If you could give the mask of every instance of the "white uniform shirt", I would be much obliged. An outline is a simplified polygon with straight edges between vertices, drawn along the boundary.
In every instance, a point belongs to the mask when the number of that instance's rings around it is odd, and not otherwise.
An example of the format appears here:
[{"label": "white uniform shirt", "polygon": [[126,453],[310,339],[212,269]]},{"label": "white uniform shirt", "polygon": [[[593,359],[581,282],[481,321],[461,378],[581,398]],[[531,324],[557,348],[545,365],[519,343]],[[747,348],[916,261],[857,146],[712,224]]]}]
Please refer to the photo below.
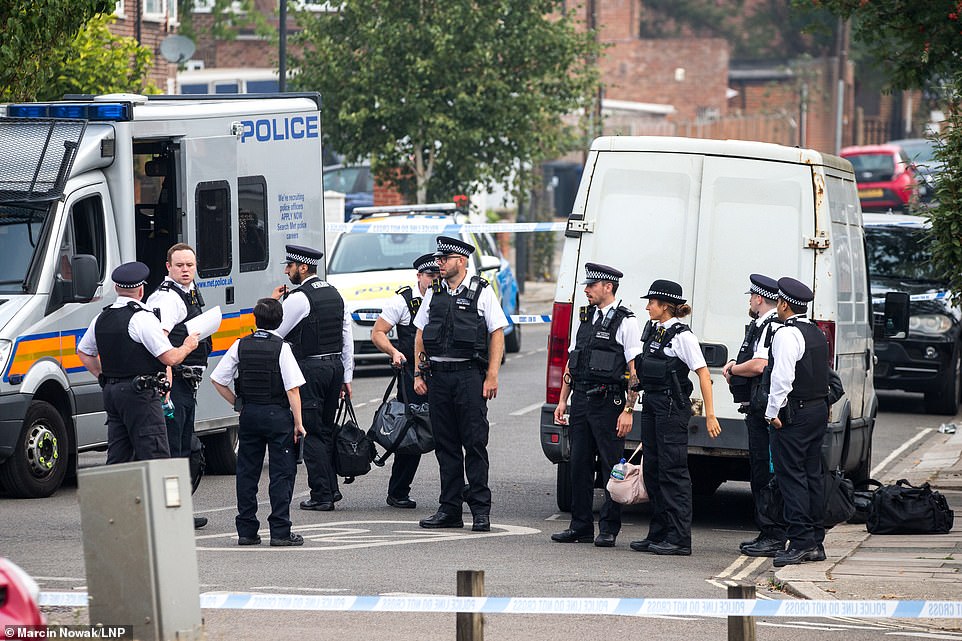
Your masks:
[{"label": "white uniform shirt", "polygon": [[[692,331],[683,331],[672,338],[670,344],[664,350],[665,355],[669,357],[677,357],[693,372],[707,366],[697,338]],[[682,323],[680,319],[673,317],[664,323],[658,322],[656,328],[664,327],[666,330],[676,324]]]},{"label": "white uniform shirt", "polygon": [[[239,362],[238,357],[238,346],[241,339],[237,339],[225,353],[211,374],[211,380],[225,386],[232,385],[237,375]],[[279,361],[283,384],[286,391],[299,387],[306,382],[297,363],[289,344],[285,342],[281,347]],[[280,337],[277,331],[265,330],[272,334]]]},{"label": "white uniform shirt", "polygon": [[[407,303],[402,295],[396,293],[384,306],[379,316],[393,327],[399,325],[409,325],[412,321]],[[419,284],[415,283],[412,288],[412,298],[421,298]]]},{"label": "white uniform shirt", "polygon": [[[287,296],[283,303],[283,317],[281,325],[276,330],[277,334],[283,338],[302,320],[310,313],[310,304],[304,292],[295,292],[294,294]],[[344,370],[343,383],[352,383],[354,366],[353,351],[353,336],[350,311],[345,303],[342,324],[342,339],[341,360]],[[314,279],[319,277],[313,275],[301,282],[302,286]]]},{"label": "white uniform shirt", "polygon": [[[148,313],[134,313],[128,325],[128,334],[132,340],[143,345],[153,356],[157,357],[170,350],[174,349],[161,327],[160,322],[157,318],[141,301],[125,296],[119,296],[110,308],[120,308],[125,306],[130,302],[135,302]],[[92,357],[99,354],[96,341],[95,327],[100,315],[99,313],[91,322],[77,346],[77,350]]]},{"label": "white uniform shirt", "polygon": [[[636,317],[625,317],[619,325],[614,337],[618,343],[623,346],[626,362],[631,362],[643,349],[643,344],[640,338],[641,334]],[[597,323],[598,319],[604,316],[612,306],[616,305],[619,301],[614,301],[606,307],[596,309],[595,315],[591,322]],[[576,348],[577,340],[577,330],[572,333],[571,340],[569,347],[569,353]]]},{"label": "white uniform shirt", "polygon": [[[752,358],[755,359],[763,359],[767,360],[769,355],[769,347],[765,347],[769,337],[776,326],[777,319],[769,323],[766,328],[757,339]],[[765,320],[771,317],[777,317],[777,309],[773,309],[753,321],[757,327],[761,327]]]},{"label": "white uniform shirt", "polygon": [[[804,356],[805,346],[804,336],[797,327],[788,326],[779,328],[774,335],[771,349],[774,351],[774,364],[771,376],[768,404],[765,414],[766,419],[772,419],[776,417],[779,411],[787,402],[788,394],[793,390],[796,363]],[[792,316],[799,322],[810,322],[807,318],[800,316]]]},{"label": "white uniform shirt", "polygon": [[[507,326],[508,321],[500,304],[490,285],[480,289],[477,299],[478,314],[484,318],[489,335],[494,332]],[[428,324],[430,318],[429,313],[430,303],[434,294],[433,288],[429,288],[425,293],[419,310],[414,320],[414,325],[422,331]],[[453,291],[449,289],[446,280],[441,279],[442,291],[448,295],[456,296],[465,290],[469,281],[467,276]],[[430,360],[464,360],[456,358],[432,356]]]},{"label": "white uniform shirt", "polygon": [[[151,310],[158,309],[160,313],[160,321],[162,329],[169,333],[175,325],[183,321],[187,316],[187,308],[181,296],[172,290],[165,291],[157,289],[146,300],[146,307]],[[165,281],[170,281],[175,287],[188,294],[196,287],[193,282],[186,288],[172,279],[168,276]]]}]

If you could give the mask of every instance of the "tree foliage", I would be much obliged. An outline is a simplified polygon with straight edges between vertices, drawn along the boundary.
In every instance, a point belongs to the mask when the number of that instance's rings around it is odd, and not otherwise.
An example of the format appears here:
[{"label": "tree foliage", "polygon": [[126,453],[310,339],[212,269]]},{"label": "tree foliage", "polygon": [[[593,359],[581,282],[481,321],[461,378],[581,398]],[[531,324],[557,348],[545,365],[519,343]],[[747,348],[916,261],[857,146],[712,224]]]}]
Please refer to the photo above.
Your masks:
[{"label": "tree foliage", "polygon": [[114,0],[4,0],[0,5],[0,84],[0,101],[30,100],[41,94],[50,81],[55,68],[61,62],[64,48],[92,18],[98,14],[112,12],[116,6]]},{"label": "tree foliage", "polygon": [[944,274],[956,301],[962,300],[962,112],[959,108],[962,103],[962,73],[957,73],[950,84],[951,92],[948,98],[954,107],[950,112],[938,142],[936,156],[944,165],[937,178],[936,193],[939,204],[927,211],[932,226],[933,258],[940,272]]},{"label": "tree foliage", "polygon": [[210,29],[203,34],[198,32],[194,23],[194,10],[197,0],[176,0],[178,6],[179,34],[197,41],[202,35],[219,40],[231,40],[236,38],[239,30],[251,30],[254,34],[263,38],[272,38],[276,32],[269,24],[265,15],[258,10],[254,0],[209,0],[211,18]]},{"label": "tree foliage", "polygon": [[570,131],[563,126],[561,117],[589,105],[597,86],[597,73],[591,61],[598,49],[591,34],[577,27],[571,17],[563,14],[561,0],[428,0],[398,2],[386,0],[344,0],[333,14],[298,14],[300,53],[292,56],[291,68],[298,71],[292,83],[301,90],[320,90],[325,104],[324,127],[329,141],[351,161],[369,157],[379,180],[416,194],[418,202],[444,198],[487,184],[513,181],[518,163],[528,164],[558,155],[570,144]]}]

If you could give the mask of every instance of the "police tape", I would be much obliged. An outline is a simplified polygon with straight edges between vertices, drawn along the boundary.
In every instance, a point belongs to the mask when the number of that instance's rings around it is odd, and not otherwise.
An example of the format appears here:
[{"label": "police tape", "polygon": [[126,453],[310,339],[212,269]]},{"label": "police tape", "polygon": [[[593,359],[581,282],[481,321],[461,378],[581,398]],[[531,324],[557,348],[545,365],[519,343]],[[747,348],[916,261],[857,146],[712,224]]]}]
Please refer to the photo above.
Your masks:
[{"label": "police tape", "polygon": [[[742,616],[765,617],[831,617],[842,616],[862,618],[962,618],[962,601],[838,600],[671,599],[639,598],[606,599],[594,598],[457,597],[440,595],[354,596],[232,593],[205,593],[200,596],[201,609],[212,609],[438,613],[524,614],[588,614],[644,617],[649,616],[692,616],[715,617]],[[41,592],[38,604],[45,607],[86,607],[88,594],[82,592]]]},{"label": "police tape", "polygon": [[[542,324],[551,322],[551,315],[509,315],[511,322],[515,324]],[[351,316],[353,320],[358,321],[375,322],[380,316],[380,312],[352,312]]]},{"label": "police tape", "polygon": [[436,222],[401,223],[397,222],[353,223],[326,223],[325,228],[328,233],[378,233],[451,235],[459,233],[517,233],[550,232],[564,231],[568,224],[563,222],[501,223],[472,223],[456,224],[440,221]]},{"label": "police tape", "polygon": [[[939,292],[934,292],[919,294],[914,294],[909,296],[910,301],[921,301],[942,300],[950,297],[950,293],[947,291],[937,291]],[[872,304],[885,304],[885,298],[872,298]]]}]

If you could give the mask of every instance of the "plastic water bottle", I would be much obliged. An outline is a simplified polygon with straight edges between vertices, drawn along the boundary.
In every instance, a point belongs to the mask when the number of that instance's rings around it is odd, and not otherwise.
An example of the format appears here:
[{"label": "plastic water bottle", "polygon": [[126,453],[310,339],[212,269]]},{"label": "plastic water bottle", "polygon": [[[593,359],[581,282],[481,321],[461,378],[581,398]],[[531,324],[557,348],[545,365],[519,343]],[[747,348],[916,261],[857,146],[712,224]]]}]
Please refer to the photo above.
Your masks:
[{"label": "plastic water bottle", "polygon": [[167,419],[172,419],[174,416],[174,403],[170,400],[165,400],[162,404],[162,408]]},{"label": "plastic water bottle", "polygon": [[621,458],[619,463],[615,465],[612,469],[611,473],[611,477],[617,480],[622,480],[625,478],[627,470],[626,462],[626,458]]}]

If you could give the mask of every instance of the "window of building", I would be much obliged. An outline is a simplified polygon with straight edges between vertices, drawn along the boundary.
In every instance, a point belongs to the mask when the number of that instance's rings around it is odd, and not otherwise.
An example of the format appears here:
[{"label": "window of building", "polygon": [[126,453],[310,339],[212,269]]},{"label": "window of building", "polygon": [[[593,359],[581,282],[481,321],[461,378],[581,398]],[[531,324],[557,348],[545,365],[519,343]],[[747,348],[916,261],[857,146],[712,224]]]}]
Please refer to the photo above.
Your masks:
[{"label": "window of building", "polygon": [[143,0],[143,19],[163,19],[165,16],[164,0]]},{"label": "window of building", "polygon": [[196,190],[195,209],[197,236],[197,253],[202,259],[199,263],[198,275],[202,278],[208,278],[230,274],[231,268],[231,248],[230,187],[226,181],[213,181],[198,184]]},{"label": "window of building", "polygon": [[125,15],[124,10],[125,0],[117,0],[115,7],[114,14],[119,17],[124,17]]},{"label": "window of building", "polygon": [[267,198],[266,181],[263,176],[238,177],[238,215],[240,267],[240,272],[265,270],[267,267],[269,255],[267,235]]}]

